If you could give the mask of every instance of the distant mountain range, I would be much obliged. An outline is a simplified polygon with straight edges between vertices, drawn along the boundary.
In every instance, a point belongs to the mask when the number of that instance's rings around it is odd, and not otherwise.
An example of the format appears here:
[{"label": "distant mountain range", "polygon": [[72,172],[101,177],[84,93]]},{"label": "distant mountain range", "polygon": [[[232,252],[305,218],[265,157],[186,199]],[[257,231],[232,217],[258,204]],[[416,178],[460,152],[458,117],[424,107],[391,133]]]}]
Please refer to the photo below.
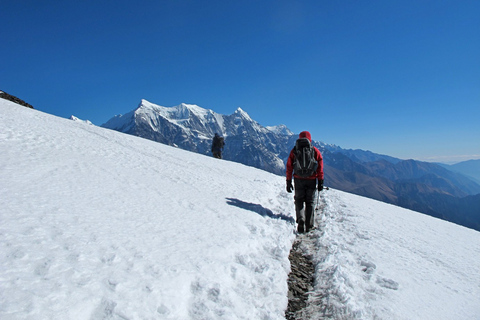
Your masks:
[{"label": "distant mountain range", "polygon": [[480,183],[480,159],[478,160],[470,160],[451,165],[439,164],[442,166],[452,171],[460,173],[467,176],[472,177],[475,182]]},{"label": "distant mountain range", "polygon": [[[323,155],[325,166],[325,184],[334,188],[407,208],[472,228],[480,231],[480,185],[458,167],[450,168],[436,164],[410,160],[403,160],[362,150],[349,150],[314,140],[313,144],[320,149]],[[253,120],[246,112],[239,108],[231,115],[223,115],[196,105],[183,104],[173,107],[164,107],[142,100],[138,108],[124,115],[117,115],[101,126],[111,129],[203,154],[209,155],[213,136],[216,132],[225,137],[224,159],[259,168],[280,175],[284,175],[286,159],[298,136],[285,126],[265,127]]]}]

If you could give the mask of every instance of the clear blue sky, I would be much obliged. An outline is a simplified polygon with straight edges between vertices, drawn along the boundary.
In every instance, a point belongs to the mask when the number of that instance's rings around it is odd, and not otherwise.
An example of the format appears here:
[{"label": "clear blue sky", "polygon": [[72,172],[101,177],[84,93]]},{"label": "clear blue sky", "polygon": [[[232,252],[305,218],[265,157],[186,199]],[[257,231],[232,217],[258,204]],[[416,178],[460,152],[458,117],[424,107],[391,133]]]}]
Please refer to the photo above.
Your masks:
[{"label": "clear blue sky", "polygon": [[174,106],[183,102],[194,104],[224,114],[231,114],[239,106],[262,125],[286,124],[294,133],[309,129],[314,139],[348,148],[364,149],[405,159],[410,158],[433,161],[480,159],[480,1],[476,0],[300,1],[187,1],[183,0],[133,1],[70,1],[2,0],[0,14],[0,89],[22,98],[40,110],[63,117],[74,115],[100,125],[116,114],[125,113],[136,108],[142,98],[164,106]]}]

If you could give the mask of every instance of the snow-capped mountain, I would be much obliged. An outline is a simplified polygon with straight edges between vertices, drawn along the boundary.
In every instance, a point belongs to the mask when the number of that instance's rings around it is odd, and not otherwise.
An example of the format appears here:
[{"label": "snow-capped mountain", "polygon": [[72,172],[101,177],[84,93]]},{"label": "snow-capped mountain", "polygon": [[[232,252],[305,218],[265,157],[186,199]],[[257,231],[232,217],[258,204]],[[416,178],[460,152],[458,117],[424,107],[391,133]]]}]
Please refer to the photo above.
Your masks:
[{"label": "snow-capped mountain", "polygon": [[[293,197],[284,190],[284,177],[229,161],[223,161],[79,122],[53,116],[0,99],[0,319],[167,319],[197,320],[204,319],[283,319],[288,300],[287,277],[290,267],[288,257],[290,248],[295,238],[293,220],[294,210]],[[300,236],[302,249],[311,257],[315,266],[315,285],[310,291],[304,319],[329,319],[400,320],[479,319],[480,313],[480,233],[454,224],[391,205],[331,189],[320,194],[316,223],[320,228],[305,236]]]},{"label": "snow-capped mountain", "polygon": [[[347,150],[337,146],[313,140],[313,144],[319,148],[324,156],[326,184],[335,188],[418,211],[466,226],[480,230],[480,203],[475,195],[480,194],[480,185],[466,177],[448,170],[438,165],[411,160],[403,160],[362,150]],[[203,154],[209,154],[213,137],[216,132],[227,138],[223,158],[268,171],[280,175],[285,175],[285,166],[288,155],[295,142],[297,135],[293,133],[284,125],[269,127],[261,126],[239,107],[232,115],[222,115],[192,104],[183,104],[173,107],[164,107],[142,100],[138,108],[124,115],[116,116],[101,126]]]},{"label": "snow-capped mountain", "polygon": [[93,123],[92,122],[88,120],[84,120],[80,119],[79,118],[72,115],[70,118],[70,120],[76,121],[78,122],[82,122],[89,125],[93,125]]},{"label": "snow-capped mountain", "polygon": [[239,108],[231,115],[222,115],[192,104],[181,104],[175,107],[164,107],[142,100],[138,108],[131,112],[124,115],[116,116],[101,126],[103,127],[138,136],[169,145],[177,146],[183,149],[209,155],[213,136],[217,133],[224,136],[226,144],[223,154],[224,159],[231,160],[262,169],[277,174],[284,174],[284,160],[288,155],[292,143],[293,133],[284,125],[273,127],[263,127],[253,120],[246,112]]}]

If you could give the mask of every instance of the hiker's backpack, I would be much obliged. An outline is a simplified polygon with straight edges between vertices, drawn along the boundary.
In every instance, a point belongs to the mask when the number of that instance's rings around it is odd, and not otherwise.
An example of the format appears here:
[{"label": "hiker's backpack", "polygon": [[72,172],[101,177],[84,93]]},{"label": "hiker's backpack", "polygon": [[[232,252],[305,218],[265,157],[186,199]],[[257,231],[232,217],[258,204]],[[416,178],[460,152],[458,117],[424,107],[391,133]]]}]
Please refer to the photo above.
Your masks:
[{"label": "hiker's backpack", "polygon": [[318,167],[318,163],[315,158],[315,150],[308,138],[298,138],[294,150],[295,158],[293,167],[295,175],[306,178],[312,176],[316,172]]},{"label": "hiker's backpack", "polygon": [[215,136],[213,140],[213,148],[217,149],[219,150],[223,148],[225,143],[224,142],[224,138],[220,136]]}]

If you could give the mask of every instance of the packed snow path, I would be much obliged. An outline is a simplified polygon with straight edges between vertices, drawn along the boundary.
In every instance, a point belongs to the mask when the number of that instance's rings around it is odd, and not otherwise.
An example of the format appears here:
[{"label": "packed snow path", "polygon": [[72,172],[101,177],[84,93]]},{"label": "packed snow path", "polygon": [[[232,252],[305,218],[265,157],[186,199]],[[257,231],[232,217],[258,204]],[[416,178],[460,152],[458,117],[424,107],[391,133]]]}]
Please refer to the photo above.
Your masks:
[{"label": "packed snow path", "polygon": [[285,315],[287,320],[303,319],[302,312],[306,308],[309,294],[313,289],[315,268],[312,262],[312,257],[302,249],[306,246],[306,243],[311,241],[314,237],[312,233],[297,236],[290,251],[289,258],[291,266],[291,270],[288,277],[288,285],[289,289],[288,296],[289,301]]},{"label": "packed snow path", "polygon": [[[287,276],[290,270],[288,255],[295,237],[293,230],[293,198],[285,190],[285,178],[235,163],[214,159],[131,136],[31,110],[0,99],[0,319],[284,319],[288,301]],[[303,314],[309,319],[473,319],[480,319],[480,233],[466,228],[394,206],[334,190],[323,193],[324,209],[311,243],[305,247],[315,267],[315,281]]]},{"label": "packed snow path", "polygon": [[[316,244],[319,237],[323,236],[323,230],[325,230],[325,219],[323,219],[325,206],[325,192],[329,189],[327,188],[320,193],[316,193],[317,200],[315,204],[315,229],[307,233],[298,234],[291,248],[289,257],[291,268],[288,279],[289,290],[288,295],[289,301],[285,316],[287,320],[304,320],[308,319],[312,316],[309,312],[311,303],[315,303],[315,310],[322,310],[322,318],[317,311],[315,317],[318,319],[331,318],[331,314],[326,314],[327,307],[324,302],[318,298],[320,295],[325,296],[328,292],[314,292],[315,274],[315,268],[313,258],[313,253],[317,251]],[[312,293],[315,293],[315,299],[311,300]]]}]

